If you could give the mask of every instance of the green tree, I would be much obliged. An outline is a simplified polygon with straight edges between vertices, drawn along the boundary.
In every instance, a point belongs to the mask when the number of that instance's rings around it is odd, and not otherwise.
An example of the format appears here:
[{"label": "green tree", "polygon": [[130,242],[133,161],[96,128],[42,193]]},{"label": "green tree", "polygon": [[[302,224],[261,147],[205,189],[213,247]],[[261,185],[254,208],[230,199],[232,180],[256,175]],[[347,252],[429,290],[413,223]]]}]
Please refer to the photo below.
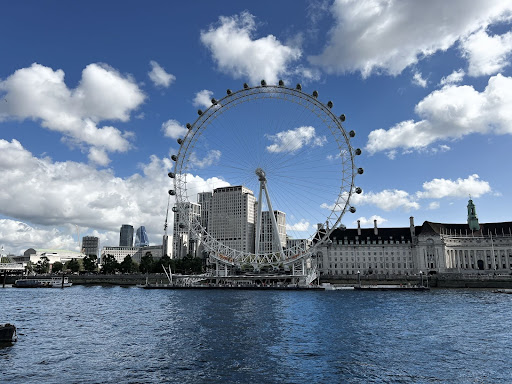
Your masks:
[{"label": "green tree", "polygon": [[119,271],[119,264],[113,255],[109,254],[107,254],[102,260],[102,273],[105,274],[114,274],[118,269]]},{"label": "green tree", "polygon": [[152,272],[154,268],[155,263],[152,255],[151,252],[146,252],[146,254],[141,258],[141,262],[139,266],[139,268],[140,272],[145,273]]},{"label": "green tree", "polygon": [[93,254],[91,254],[83,258],[83,260],[84,270],[90,272],[96,272],[97,270],[97,256]]},{"label": "green tree", "polygon": [[80,269],[80,264],[77,259],[72,259],[67,262],[66,261],[65,267],[73,272],[78,272]]},{"label": "green tree", "polygon": [[44,256],[41,256],[34,269],[36,273],[41,274],[48,273],[49,269],[49,261],[48,257]]},{"label": "green tree", "polygon": [[120,264],[120,271],[123,273],[130,273],[135,271],[135,264],[131,256],[129,255],[128,254]]},{"label": "green tree", "polygon": [[52,268],[52,272],[54,273],[58,273],[62,271],[64,266],[61,261],[57,261],[53,263]]}]

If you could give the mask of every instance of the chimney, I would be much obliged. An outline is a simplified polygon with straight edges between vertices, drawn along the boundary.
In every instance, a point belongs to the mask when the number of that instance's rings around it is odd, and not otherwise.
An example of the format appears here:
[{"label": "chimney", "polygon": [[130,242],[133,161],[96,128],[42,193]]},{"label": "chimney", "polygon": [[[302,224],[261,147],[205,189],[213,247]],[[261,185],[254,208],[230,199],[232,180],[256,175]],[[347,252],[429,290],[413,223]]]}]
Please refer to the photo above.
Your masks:
[{"label": "chimney", "polygon": [[414,218],[412,215],[410,218],[410,229],[411,237],[414,238],[415,236],[415,231]]},{"label": "chimney", "polygon": [[357,220],[357,233],[359,237],[361,234],[360,220]]},{"label": "chimney", "polygon": [[374,219],[374,234],[377,235],[378,235],[377,221],[378,220]]}]

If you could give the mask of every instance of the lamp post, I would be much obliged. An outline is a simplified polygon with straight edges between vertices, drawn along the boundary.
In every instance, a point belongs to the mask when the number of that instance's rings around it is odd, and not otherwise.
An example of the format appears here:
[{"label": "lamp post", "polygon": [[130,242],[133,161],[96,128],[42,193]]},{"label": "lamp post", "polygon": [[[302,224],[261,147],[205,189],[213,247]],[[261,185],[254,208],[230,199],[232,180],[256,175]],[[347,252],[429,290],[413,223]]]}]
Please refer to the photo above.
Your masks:
[{"label": "lamp post", "polygon": [[421,279],[421,287],[423,287],[423,272],[421,271],[419,272]]},{"label": "lamp post", "polygon": [[358,286],[361,287],[360,273],[359,269],[357,272],[358,278]]}]

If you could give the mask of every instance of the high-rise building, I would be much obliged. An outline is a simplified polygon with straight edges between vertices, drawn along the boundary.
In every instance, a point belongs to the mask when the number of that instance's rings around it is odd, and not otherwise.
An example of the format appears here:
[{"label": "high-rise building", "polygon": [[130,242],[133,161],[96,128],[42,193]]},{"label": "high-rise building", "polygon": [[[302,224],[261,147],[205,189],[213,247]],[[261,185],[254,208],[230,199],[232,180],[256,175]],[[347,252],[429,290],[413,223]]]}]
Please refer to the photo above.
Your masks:
[{"label": "high-rise building", "polygon": [[149,246],[149,240],[144,226],[141,226],[136,230],[135,247],[145,247]]},{"label": "high-rise building", "polygon": [[254,252],[255,239],[256,199],[252,191],[243,186],[230,186],[228,187],[216,188],[213,193],[208,220],[208,231],[212,236],[223,244],[231,248],[246,252]]},{"label": "high-rise building", "polygon": [[99,257],[99,238],[94,236],[84,236],[82,239],[82,253],[86,255],[87,256],[92,255],[96,255],[94,256]]},{"label": "high-rise building", "polygon": [[133,241],[134,229],[132,225],[123,224],[121,228],[120,229],[120,237],[119,246],[122,247],[132,247],[133,245]]},{"label": "high-rise building", "polygon": [[[272,220],[269,211],[262,211],[261,230],[260,236],[260,240],[259,253],[267,253],[276,252],[280,250],[277,245],[277,241],[275,241],[275,237]],[[274,217],[275,217],[278,229],[279,241],[279,245],[282,249],[286,247],[286,215],[283,211],[274,210]]]},{"label": "high-rise building", "polygon": [[176,258],[180,259],[189,254],[195,257],[199,240],[191,236],[191,224],[192,220],[200,219],[201,213],[201,207],[199,204],[191,203],[179,203],[182,204],[173,208],[174,213],[173,236],[173,247],[172,258]]},{"label": "high-rise building", "polygon": [[208,233],[208,223],[211,204],[211,202],[213,197],[213,193],[211,192],[203,192],[198,194],[198,203],[201,207],[201,225]]}]

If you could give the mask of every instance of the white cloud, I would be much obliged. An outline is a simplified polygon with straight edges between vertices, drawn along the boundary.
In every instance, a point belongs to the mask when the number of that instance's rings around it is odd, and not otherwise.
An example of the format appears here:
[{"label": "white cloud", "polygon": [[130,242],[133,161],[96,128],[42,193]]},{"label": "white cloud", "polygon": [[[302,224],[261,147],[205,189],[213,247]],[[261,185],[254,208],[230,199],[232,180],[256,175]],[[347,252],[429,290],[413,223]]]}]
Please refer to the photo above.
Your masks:
[{"label": "white cloud", "polygon": [[507,59],[512,50],[512,32],[501,35],[489,36],[485,30],[481,30],[465,38],[461,44],[462,53],[469,61],[468,75],[473,76],[479,76],[496,74],[510,64]]},{"label": "white cloud", "polygon": [[512,77],[506,77],[499,74],[490,78],[487,86],[483,92],[478,92],[471,86],[460,86],[448,85],[431,93],[416,105],[415,111],[423,120],[417,121],[409,120],[401,122],[388,130],[380,129],[370,132],[366,148],[370,154],[382,151],[393,150],[397,148],[410,149],[422,149],[439,140],[457,139],[472,133],[512,134],[512,83]]},{"label": "white cloud", "polygon": [[268,84],[276,84],[280,77],[286,77],[292,70],[289,65],[300,58],[302,53],[300,49],[284,45],[274,36],[270,35],[255,40],[253,36],[256,29],[256,24],[253,15],[246,11],[232,17],[220,16],[218,26],[212,26],[206,31],[201,31],[200,41],[210,50],[219,70],[236,78],[249,78],[252,84],[257,84],[264,78]]},{"label": "white cloud", "polygon": [[440,203],[438,202],[431,202],[430,204],[429,202],[428,209],[431,210],[439,209],[440,205]]},{"label": "white cloud", "polygon": [[300,221],[294,224],[291,224],[287,223],[286,226],[286,230],[289,231],[306,232],[311,228],[311,224],[307,221],[305,219],[301,219]]},{"label": "white cloud", "polygon": [[361,72],[363,77],[382,72],[394,75],[400,74],[405,68],[438,51],[445,51],[461,39],[506,17],[510,17],[512,5],[509,1],[495,0],[473,0],[469,6],[466,0],[397,1],[381,0],[335,0],[331,9],[336,22],[329,35],[329,40],[322,53],[309,58],[310,62],[323,68],[330,73]]},{"label": "white cloud", "polygon": [[175,80],[177,78],[173,75],[168,73],[155,61],[149,61],[152,68],[148,75],[152,81],[155,86],[168,88]]},{"label": "white cloud", "polygon": [[163,123],[161,128],[163,133],[164,133],[164,136],[169,137],[175,139],[185,136],[188,130],[177,121],[172,119],[170,119]]},{"label": "white cloud", "polygon": [[192,167],[199,168],[204,168],[212,165],[217,163],[220,159],[221,155],[221,151],[217,150],[209,150],[205,157],[201,159],[196,156],[198,155],[194,152],[193,151],[190,155],[189,162]]},{"label": "white cloud", "polygon": [[356,194],[352,195],[350,202],[353,206],[364,205],[373,205],[385,211],[390,211],[398,209],[401,209],[405,211],[416,210],[420,208],[419,202],[415,201],[415,197],[410,195],[408,192],[401,190],[393,189],[389,189],[378,192],[364,192],[360,195]]},{"label": "white cloud", "polygon": [[468,196],[479,197],[484,194],[491,192],[491,188],[488,182],[481,180],[477,174],[473,174],[464,179],[459,178],[454,181],[449,179],[437,178],[423,184],[424,192],[417,192],[417,196],[420,198],[434,198],[438,199],[446,197],[470,197]]},{"label": "white cloud", "polygon": [[[374,215],[369,218],[361,217],[358,220],[360,221],[360,225],[363,226],[373,226],[374,224],[374,220],[377,220],[377,224],[380,225],[388,221],[388,220],[377,215]],[[353,223],[357,225],[357,220]]]},{"label": "white cloud", "polygon": [[449,75],[447,77],[443,77],[440,82],[439,85],[443,86],[449,84],[455,84],[460,83],[463,79],[465,75],[465,71],[462,69],[458,69],[460,70],[454,71]]},{"label": "white cloud", "polygon": [[417,72],[415,72],[412,81],[412,83],[423,88],[426,88],[427,86],[427,80],[423,78],[421,73]]},{"label": "white cloud", "polygon": [[[141,172],[124,178],[115,176],[111,170],[103,169],[99,170],[86,164],[69,161],[63,162],[54,162],[49,158],[36,158],[16,140],[8,141],[0,139],[0,171],[2,175],[2,189],[0,193],[0,215],[39,228],[40,240],[32,234],[33,242],[28,238],[26,243],[4,236],[0,236],[6,248],[19,249],[22,244],[25,250],[34,245],[44,248],[51,246],[56,248],[67,247],[72,229],[61,229],[59,233],[50,228],[58,228],[77,225],[86,231],[94,229],[102,233],[109,232],[116,234],[106,245],[117,245],[120,224],[145,225],[152,243],[161,243],[168,197],[167,190],[172,188],[172,182],[167,175],[173,165],[171,159],[160,159],[152,155],[148,163],[139,165]],[[205,179],[188,175],[187,186],[192,201],[196,201],[195,191],[210,191],[214,188],[229,185],[225,181],[215,178]],[[20,237],[21,228],[16,236]]]},{"label": "white cloud", "polygon": [[[130,133],[123,133],[113,126],[97,127],[98,123],[103,120],[117,120],[125,122],[129,120],[131,111],[135,110],[144,100],[145,96],[132,79],[122,75],[114,69],[104,64],[90,64],[83,70],[81,81],[75,89],[69,89],[64,82],[64,71],[60,70],[54,71],[50,68],[35,63],[30,67],[20,69],[6,79],[0,82],[0,96],[8,102],[0,103],[0,121],[11,119],[23,120],[28,119],[40,120],[43,127],[62,133],[66,141],[72,144],[84,144],[104,153],[109,152],[126,152],[131,146],[129,141]],[[90,152],[90,159],[100,158]],[[104,156],[101,161],[105,163]]]},{"label": "white cloud", "polygon": [[92,147],[89,152],[89,156],[88,157],[91,162],[97,164],[101,166],[107,166],[110,162],[110,160],[104,149]]},{"label": "white cloud", "polygon": [[320,137],[316,136],[315,128],[311,126],[305,126],[294,129],[279,132],[274,135],[264,135],[274,143],[266,147],[267,151],[274,153],[280,153],[284,152],[293,153],[301,149],[302,147],[307,145],[312,146],[323,146],[327,141],[325,136]]},{"label": "white cloud", "polygon": [[193,105],[197,107],[201,107],[208,108],[212,105],[211,101],[213,94],[213,92],[205,89],[197,93],[193,101]]}]

